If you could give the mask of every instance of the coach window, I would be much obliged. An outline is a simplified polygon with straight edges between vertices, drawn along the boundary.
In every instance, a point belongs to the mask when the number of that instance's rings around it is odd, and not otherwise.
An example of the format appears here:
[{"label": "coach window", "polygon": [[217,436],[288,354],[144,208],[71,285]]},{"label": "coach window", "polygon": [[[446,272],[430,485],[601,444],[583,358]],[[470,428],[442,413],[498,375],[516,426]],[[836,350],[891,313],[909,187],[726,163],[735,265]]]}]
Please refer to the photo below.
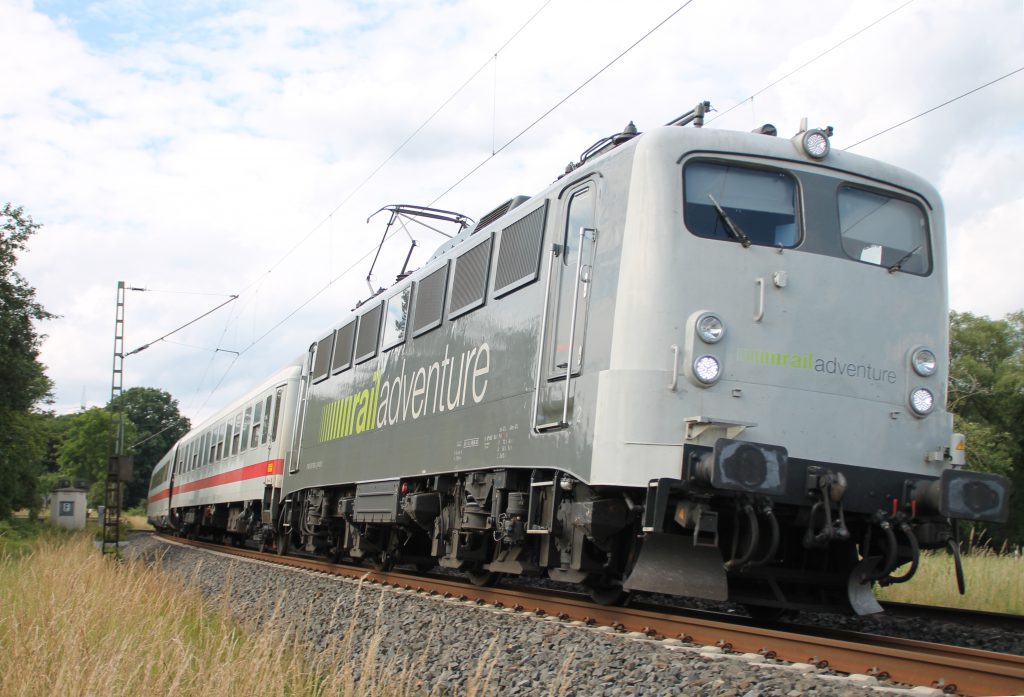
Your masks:
[{"label": "coach window", "polygon": [[225,454],[224,450],[226,431],[228,427],[225,422],[217,427],[217,444],[216,459],[218,462],[222,460]]},{"label": "coach window", "polygon": [[[264,412],[264,419],[267,424],[269,424],[271,417],[273,395],[266,397]],[[265,426],[261,438],[261,443],[266,445],[270,428]]]},{"label": "coach window", "polygon": [[197,446],[198,444],[195,439],[190,445],[190,455],[192,462],[193,469],[198,467],[198,450]]},{"label": "coach window", "polygon": [[208,463],[208,450],[206,446],[208,435],[204,433],[200,435],[198,442],[199,466],[204,468]]},{"label": "coach window", "polygon": [[921,207],[907,200],[872,191],[843,186],[838,191],[838,204],[842,249],[855,260],[917,275],[927,275],[930,271],[930,254],[927,218]]},{"label": "coach window", "polygon": [[747,246],[752,245],[792,248],[800,242],[796,212],[796,181],[786,172],[698,160],[687,164],[684,169],[685,225],[695,235],[707,238],[733,241]]},{"label": "coach window", "polygon": [[233,430],[233,434],[230,438],[231,444],[231,455],[237,455],[239,451],[240,439],[241,434],[242,414],[238,413],[234,419]]},{"label": "coach window", "polygon": [[262,422],[261,423],[263,404],[261,399],[255,403],[253,414],[253,422],[251,436],[250,447],[255,448],[259,443],[259,438]]},{"label": "coach window", "polygon": [[242,426],[241,451],[243,452],[248,448],[250,433],[252,418],[252,406],[246,408],[244,414]]},{"label": "coach window", "polygon": [[212,429],[207,432],[208,456],[207,464],[213,464],[216,460],[216,429]]},{"label": "coach window", "polygon": [[281,404],[284,390],[283,386],[276,389],[274,412],[274,419],[272,425],[271,441],[276,443],[279,425],[281,418]]},{"label": "coach window", "polygon": [[384,317],[382,345],[382,350],[387,350],[404,342],[405,338],[410,306],[412,286],[409,286],[388,299]]}]

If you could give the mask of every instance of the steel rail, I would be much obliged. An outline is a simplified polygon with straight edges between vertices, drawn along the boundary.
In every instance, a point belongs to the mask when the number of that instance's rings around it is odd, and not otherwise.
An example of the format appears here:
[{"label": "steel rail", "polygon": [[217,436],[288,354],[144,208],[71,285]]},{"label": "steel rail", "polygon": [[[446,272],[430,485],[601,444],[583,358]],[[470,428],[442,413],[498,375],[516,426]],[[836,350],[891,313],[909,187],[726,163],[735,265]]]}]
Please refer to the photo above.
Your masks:
[{"label": "steel rail", "polygon": [[1024,634],[1024,615],[966,609],[962,608],[923,605],[890,601],[881,601],[881,605],[887,615],[915,618],[966,625],[981,626]]},{"label": "steel rail", "polygon": [[1024,657],[1020,656],[891,637],[794,625],[767,627],[742,623],[745,618],[709,619],[715,613],[680,611],[674,608],[671,613],[635,608],[596,605],[580,596],[563,592],[475,586],[454,577],[424,576],[328,562],[308,557],[285,556],[160,535],[166,541],[246,558],[427,593],[554,616],[566,621],[578,620],[590,625],[605,625],[624,632],[637,632],[655,638],[676,638],[689,643],[718,647],[727,652],[754,653],[795,663],[807,663],[844,673],[869,675],[903,684],[931,686],[945,692],[979,697],[1024,694]]}]

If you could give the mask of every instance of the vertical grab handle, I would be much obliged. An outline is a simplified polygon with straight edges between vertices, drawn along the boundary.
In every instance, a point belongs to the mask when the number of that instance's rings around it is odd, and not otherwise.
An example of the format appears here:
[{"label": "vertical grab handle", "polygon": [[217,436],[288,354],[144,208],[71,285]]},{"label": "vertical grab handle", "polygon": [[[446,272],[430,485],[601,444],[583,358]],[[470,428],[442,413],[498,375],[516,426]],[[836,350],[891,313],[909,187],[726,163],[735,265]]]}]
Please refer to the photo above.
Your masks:
[{"label": "vertical grab handle", "polygon": [[556,244],[552,246],[549,258],[548,270],[544,293],[545,303],[541,319],[540,334],[541,339],[538,343],[537,372],[533,403],[533,430],[539,430],[538,417],[539,397],[541,389],[542,377],[544,370],[544,340],[546,336],[548,315],[548,302],[555,260],[561,252],[560,246]]},{"label": "vertical grab handle", "polygon": [[679,363],[679,349],[678,345],[674,344],[669,347],[673,354],[671,377],[670,383],[668,387],[669,391],[676,391],[678,383]]},{"label": "vertical grab handle", "polygon": [[568,411],[570,395],[570,383],[573,365],[573,353],[575,346],[575,332],[576,332],[580,284],[582,276],[583,262],[583,243],[587,233],[597,233],[593,228],[581,227],[579,231],[579,241],[575,285],[573,295],[573,304],[570,322],[566,372],[565,377],[565,390],[561,423],[563,427],[568,424]]},{"label": "vertical grab handle", "polygon": [[765,311],[765,287],[764,278],[759,277],[754,280],[757,287],[757,297],[755,313],[753,318],[755,322],[759,322],[763,319]]}]

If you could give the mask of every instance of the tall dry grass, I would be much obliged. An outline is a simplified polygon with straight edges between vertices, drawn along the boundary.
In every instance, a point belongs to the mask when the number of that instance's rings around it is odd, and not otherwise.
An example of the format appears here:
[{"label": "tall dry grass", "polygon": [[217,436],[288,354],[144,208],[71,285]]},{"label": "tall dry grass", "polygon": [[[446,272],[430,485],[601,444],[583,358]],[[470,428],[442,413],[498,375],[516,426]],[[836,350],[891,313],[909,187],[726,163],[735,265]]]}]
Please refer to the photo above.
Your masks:
[{"label": "tall dry grass", "polygon": [[1017,614],[1024,614],[1024,558],[1018,554],[998,554],[990,549],[977,549],[963,558],[966,594],[962,596],[958,592],[953,559],[944,551],[926,552],[922,554],[920,566],[914,578],[906,583],[879,589],[877,596],[883,600]]},{"label": "tall dry grass", "polygon": [[[5,697],[159,695],[207,697],[212,694],[255,694],[296,697],[439,694],[440,688],[421,680],[433,647],[426,646],[413,658],[398,662],[381,660],[382,607],[367,599],[345,610],[376,626],[365,641],[351,629],[334,637],[327,647],[314,654],[302,644],[303,629],[272,619],[258,631],[249,632],[231,619],[226,607],[212,607],[196,592],[141,562],[120,562],[97,553],[89,534],[67,539],[42,538],[28,555],[0,557],[0,694]],[[493,672],[500,639],[496,637],[478,660],[463,693],[471,696],[495,693]],[[550,693],[563,695],[570,684],[572,656],[566,662]]]}]

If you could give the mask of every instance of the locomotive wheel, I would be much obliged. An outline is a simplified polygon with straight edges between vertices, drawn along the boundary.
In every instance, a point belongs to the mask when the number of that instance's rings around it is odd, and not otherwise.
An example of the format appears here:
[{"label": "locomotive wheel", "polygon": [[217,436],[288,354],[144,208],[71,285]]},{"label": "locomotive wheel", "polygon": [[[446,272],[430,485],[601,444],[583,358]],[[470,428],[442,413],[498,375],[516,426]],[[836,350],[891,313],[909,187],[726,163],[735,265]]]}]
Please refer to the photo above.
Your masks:
[{"label": "locomotive wheel", "polygon": [[744,604],[743,608],[753,620],[764,622],[772,622],[794,617],[797,613],[793,611],[782,608],[750,604]]},{"label": "locomotive wheel", "polygon": [[622,588],[621,581],[612,581],[605,579],[601,579],[589,582],[585,586],[592,600],[599,605],[618,605],[623,604],[630,594]]},{"label": "locomotive wheel", "polygon": [[482,570],[467,571],[469,579],[473,585],[484,587],[494,586],[497,582],[499,575],[497,572],[493,572]]},{"label": "locomotive wheel", "polygon": [[286,555],[289,549],[290,531],[287,531],[282,534],[278,535],[276,541],[276,553],[280,556]]},{"label": "locomotive wheel", "polygon": [[379,572],[389,572],[394,565],[393,559],[387,553],[381,552],[366,558],[371,568]]}]

